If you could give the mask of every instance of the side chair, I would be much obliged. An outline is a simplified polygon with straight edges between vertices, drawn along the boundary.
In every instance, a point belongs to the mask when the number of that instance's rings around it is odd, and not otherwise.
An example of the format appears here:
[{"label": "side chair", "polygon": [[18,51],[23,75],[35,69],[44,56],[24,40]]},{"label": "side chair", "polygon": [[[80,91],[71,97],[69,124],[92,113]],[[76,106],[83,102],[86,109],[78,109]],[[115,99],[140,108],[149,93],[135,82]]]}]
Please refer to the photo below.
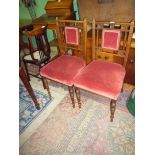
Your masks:
[{"label": "side chair", "polygon": [[116,108],[116,101],[118,98],[122,89],[123,85],[123,81],[126,73],[125,68],[127,61],[131,40],[133,33],[134,23],[133,21],[129,23],[120,23],[99,21],[95,21],[95,19],[93,19],[92,24],[92,49],[93,61],[89,64],[78,74],[74,80],[75,91],[79,106],[81,109],[80,89],[82,89],[111,99],[110,106],[110,110],[111,114],[110,117],[110,121],[112,122],[114,117],[114,113]]},{"label": "side chair", "polygon": [[30,52],[30,53],[23,56],[23,60],[25,68],[28,78],[29,82],[30,80],[30,75],[41,79],[43,83],[44,88],[46,88],[46,87],[43,80],[40,75],[39,72],[35,74],[30,73],[27,66],[28,64],[32,64],[39,67],[39,70],[44,65],[50,60],[50,55],[51,51],[50,50],[50,46],[48,41],[47,34],[46,29],[47,31],[47,26],[41,26],[34,28],[31,30],[25,29],[23,32],[24,35],[27,36],[28,40],[28,44]]},{"label": "side chair", "polygon": [[41,68],[40,73],[44,80],[48,88],[48,92],[50,96],[50,92],[47,79],[55,81],[65,85],[68,86],[69,93],[72,101],[73,108],[75,107],[74,94],[73,84],[73,80],[78,73],[86,66],[85,59],[86,61],[86,49],[87,29],[87,19],[85,19],[80,21],[74,20],[58,20],[56,21],[57,27],[58,40],[60,52],[60,56],[54,60],[50,62],[43,67]]}]

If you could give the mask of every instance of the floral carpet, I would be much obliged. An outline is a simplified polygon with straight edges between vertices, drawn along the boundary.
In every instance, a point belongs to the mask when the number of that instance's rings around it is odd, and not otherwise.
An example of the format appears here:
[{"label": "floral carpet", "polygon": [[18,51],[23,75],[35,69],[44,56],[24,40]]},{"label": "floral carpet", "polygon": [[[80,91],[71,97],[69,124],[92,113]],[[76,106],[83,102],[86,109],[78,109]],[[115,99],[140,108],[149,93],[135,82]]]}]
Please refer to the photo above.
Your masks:
[{"label": "floral carpet", "polygon": [[25,130],[33,121],[48,105],[50,102],[52,105],[51,101],[48,96],[39,91],[35,90],[34,91],[36,97],[39,103],[40,103],[41,109],[39,110],[36,109],[34,104],[25,87],[21,84],[19,84],[19,134],[23,133]]},{"label": "floral carpet", "polygon": [[[50,100],[48,96],[47,90],[43,88],[43,86],[41,80],[33,77],[31,77],[31,81],[30,82],[36,97],[40,105],[41,109],[39,110],[36,109],[32,101],[32,100],[23,84],[21,80],[19,83],[19,124],[20,146],[24,144],[25,142],[34,132],[44,121],[55,108],[61,101],[66,95],[68,92],[66,91],[66,87],[64,87],[58,83],[50,82],[50,88],[52,95],[52,99]],[[52,83],[52,87],[51,85]]]},{"label": "floral carpet", "polygon": [[126,107],[126,103],[130,93],[128,90],[124,90],[120,96],[118,100],[116,109],[114,121],[110,122],[109,100],[105,98],[89,93],[85,92],[81,92],[81,98],[83,103],[80,111],[76,103],[76,107],[73,110],[70,99],[69,94],[67,94],[45,120],[34,132],[20,148],[20,155],[134,155],[135,153],[134,144],[135,146],[135,120],[133,116],[129,113]]}]

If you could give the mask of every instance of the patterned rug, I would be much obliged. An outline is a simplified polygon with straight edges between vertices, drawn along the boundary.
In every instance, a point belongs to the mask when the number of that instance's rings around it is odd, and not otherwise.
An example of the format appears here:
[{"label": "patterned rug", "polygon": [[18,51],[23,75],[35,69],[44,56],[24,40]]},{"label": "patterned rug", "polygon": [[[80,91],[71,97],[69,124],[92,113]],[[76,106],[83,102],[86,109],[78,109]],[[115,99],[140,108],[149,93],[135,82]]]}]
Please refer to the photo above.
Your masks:
[{"label": "patterned rug", "polygon": [[134,155],[135,150],[134,147],[135,142],[134,118],[128,111],[126,107],[126,102],[130,93],[127,89],[120,96],[118,100],[115,115],[114,121],[112,123],[110,122],[109,101],[108,99],[86,92],[82,92],[81,96],[83,104],[80,111],[76,103],[76,106],[74,110],[71,104],[69,95],[66,96],[56,107],[53,111],[47,118],[35,131],[32,135],[20,148],[20,155]]},{"label": "patterned rug", "polygon": [[34,91],[35,95],[37,99],[37,100],[40,104],[41,109],[39,110],[37,110],[29,94],[28,93],[28,92],[25,87],[21,84],[19,84],[19,134],[23,133],[28,126],[32,123],[37,116],[39,116],[39,115],[48,105],[50,102],[52,105],[52,102],[47,95],[46,95],[39,91],[35,90]]},{"label": "patterned rug", "polygon": [[[47,90],[43,88],[42,81],[36,78],[32,77],[30,82],[37,99],[40,104],[41,108],[40,110],[36,110],[36,109],[27,91],[23,85],[22,81],[20,81],[19,88],[19,124],[20,146],[22,146],[25,142],[34,132],[45,120],[49,115],[61,101],[66,95],[68,93],[66,87],[63,86],[57,83],[52,82],[48,82],[50,83],[50,88],[52,95],[52,100],[49,100],[47,92]],[[52,87],[51,85],[52,83]]]}]

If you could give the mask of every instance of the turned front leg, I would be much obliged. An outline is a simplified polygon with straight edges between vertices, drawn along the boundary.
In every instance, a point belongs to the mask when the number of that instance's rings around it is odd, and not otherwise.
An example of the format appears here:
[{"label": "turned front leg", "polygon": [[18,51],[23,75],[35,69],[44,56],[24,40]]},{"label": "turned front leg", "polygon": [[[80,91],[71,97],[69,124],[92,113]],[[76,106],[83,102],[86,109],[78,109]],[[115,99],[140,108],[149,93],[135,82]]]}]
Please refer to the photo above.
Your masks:
[{"label": "turned front leg", "polygon": [[48,94],[50,99],[52,98],[51,95],[49,87],[47,80],[47,79],[42,77],[42,79],[46,89],[47,89]]},{"label": "turned front leg", "polygon": [[70,96],[72,102],[73,108],[75,108],[75,104],[74,95],[74,91],[73,86],[68,86],[68,88]]},{"label": "turned front leg", "polygon": [[114,115],[116,107],[116,100],[113,100],[112,98],[110,105],[110,113],[111,111],[110,121],[113,122]]},{"label": "turned front leg", "polygon": [[81,102],[80,93],[80,89],[76,87],[75,86],[75,91],[77,100],[78,102],[79,108],[81,108],[82,103]]},{"label": "turned front leg", "polygon": [[46,81],[42,78],[41,78],[43,85],[44,89],[47,89],[45,82]]}]

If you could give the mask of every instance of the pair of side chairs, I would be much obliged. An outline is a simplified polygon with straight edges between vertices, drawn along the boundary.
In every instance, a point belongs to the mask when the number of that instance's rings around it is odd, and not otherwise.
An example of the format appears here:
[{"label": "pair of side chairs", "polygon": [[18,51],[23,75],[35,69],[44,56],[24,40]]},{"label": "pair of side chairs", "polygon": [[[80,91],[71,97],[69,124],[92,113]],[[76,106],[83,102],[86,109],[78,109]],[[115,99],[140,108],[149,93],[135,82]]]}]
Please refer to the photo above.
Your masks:
[{"label": "pair of side chairs", "polygon": [[[61,54],[62,55],[48,63],[40,69],[40,73],[42,77],[48,91],[50,98],[51,96],[47,80],[53,80],[68,86],[69,91],[73,107],[75,107],[74,92],[75,92],[79,108],[81,108],[80,89],[82,89],[111,99],[110,106],[110,121],[113,121],[115,109],[116,109],[116,101],[121,92],[125,75],[125,68],[127,61],[131,40],[133,34],[134,22],[126,23],[120,23],[95,21],[93,18],[92,25],[92,51],[93,61],[86,65],[87,39],[87,18],[82,21],[64,20],[57,20],[57,31],[58,35],[59,47]],[[118,57],[122,59],[121,64],[115,63],[113,62],[114,57],[109,57],[112,55]]]}]

